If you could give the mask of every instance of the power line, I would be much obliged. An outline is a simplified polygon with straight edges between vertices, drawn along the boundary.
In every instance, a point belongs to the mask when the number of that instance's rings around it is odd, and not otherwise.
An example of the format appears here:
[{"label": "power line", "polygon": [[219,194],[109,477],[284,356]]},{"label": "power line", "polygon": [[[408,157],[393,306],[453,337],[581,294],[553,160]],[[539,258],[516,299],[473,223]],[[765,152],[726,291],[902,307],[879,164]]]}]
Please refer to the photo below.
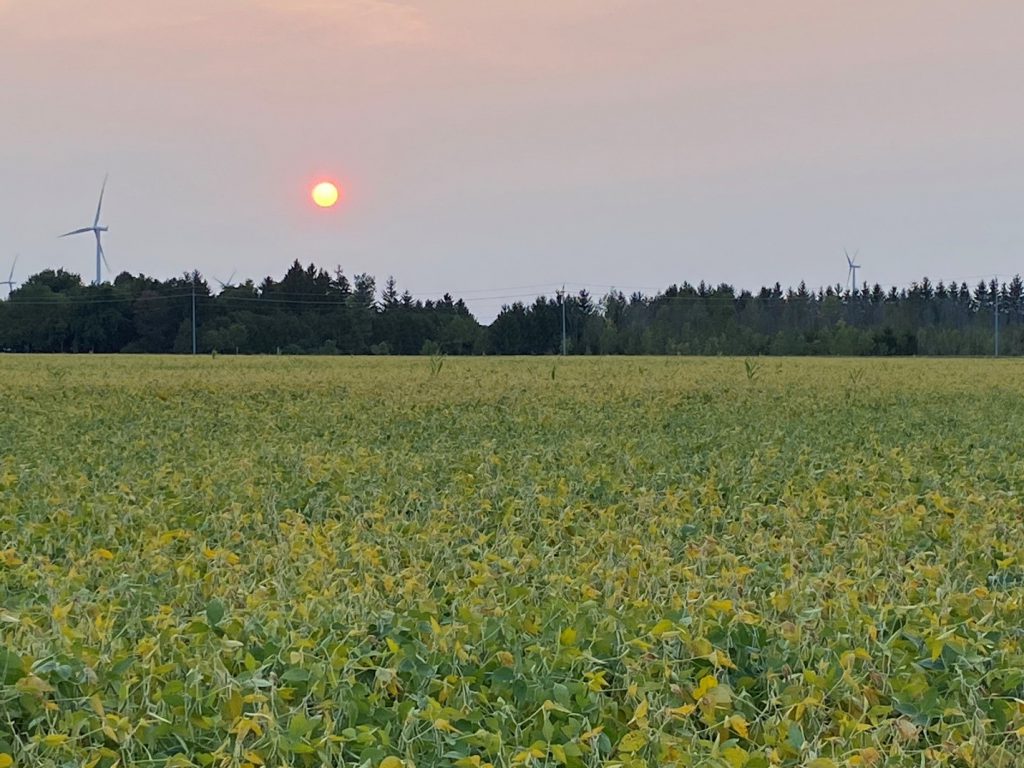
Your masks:
[{"label": "power line", "polygon": [[108,304],[144,302],[151,302],[186,298],[190,295],[189,291],[178,294],[142,295],[127,297],[105,298],[78,297],[60,293],[49,299],[24,299],[16,296],[7,298],[11,306],[70,305]]},{"label": "power line", "polygon": [[417,291],[409,289],[405,289],[410,293],[418,295],[451,294],[457,293],[462,294],[481,293],[497,291],[505,291],[522,290],[544,288],[554,288],[557,284],[549,283],[540,284],[500,287],[502,288],[458,289],[424,291]]},{"label": "power line", "polygon": [[[622,298],[626,304],[642,303],[649,305],[671,302],[730,303],[782,303],[815,302],[832,298],[845,302],[858,302],[889,301],[891,293],[883,290],[881,294],[859,291],[854,295],[847,292],[840,293],[808,292],[804,296],[788,293],[781,296],[752,294],[722,295],[643,295],[637,303],[623,294]],[[266,306],[271,305],[321,307],[341,307],[347,305],[347,300],[352,294],[340,295],[336,298],[301,298],[301,294],[288,297],[244,296],[234,296],[223,294],[197,294],[194,299],[201,302],[206,301],[217,303],[246,303]],[[58,296],[52,299],[22,299],[15,297],[9,300],[9,306],[78,306],[112,304],[128,304],[191,299],[192,292],[178,294],[101,299]],[[513,294],[470,299],[475,303],[516,299],[546,299],[558,303],[560,291],[551,297],[541,294]],[[907,297],[906,288],[896,295],[901,299]],[[567,292],[563,296],[567,300],[577,298]],[[453,303],[458,303],[461,299],[453,297]],[[426,299],[438,304],[436,299]],[[415,299],[422,306],[423,300]],[[313,294],[320,297],[324,294]]]}]

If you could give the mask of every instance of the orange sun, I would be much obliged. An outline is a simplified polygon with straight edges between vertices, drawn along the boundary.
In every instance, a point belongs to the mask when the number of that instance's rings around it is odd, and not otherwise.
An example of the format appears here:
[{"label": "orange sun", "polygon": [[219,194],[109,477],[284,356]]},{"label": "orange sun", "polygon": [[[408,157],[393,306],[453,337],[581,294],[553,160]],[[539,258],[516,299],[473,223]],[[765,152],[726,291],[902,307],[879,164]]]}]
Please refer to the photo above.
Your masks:
[{"label": "orange sun", "polygon": [[337,186],[333,183],[329,181],[322,181],[314,186],[311,193],[312,198],[315,204],[322,208],[329,208],[334,206],[339,200],[339,191]]}]

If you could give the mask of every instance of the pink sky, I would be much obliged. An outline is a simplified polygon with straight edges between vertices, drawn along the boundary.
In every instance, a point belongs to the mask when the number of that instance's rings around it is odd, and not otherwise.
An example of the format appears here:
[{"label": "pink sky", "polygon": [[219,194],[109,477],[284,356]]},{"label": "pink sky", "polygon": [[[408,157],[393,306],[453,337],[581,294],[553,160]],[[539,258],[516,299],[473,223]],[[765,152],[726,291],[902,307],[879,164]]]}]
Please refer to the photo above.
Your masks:
[{"label": "pink sky", "polygon": [[[0,268],[20,251],[19,277],[52,265],[90,275],[90,246],[54,235],[89,222],[104,172],[109,170],[107,254],[114,268],[165,276],[195,267],[208,275],[279,276],[291,258],[398,278],[400,287],[422,294],[447,288],[501,297],[521,293],[515,285],[663,286],[674,281],[723,280],[754,288],[767,281],[844,282],[843,247],[860,248],[863,279],[899,285],[922,275],[948,279],[1021,270],[1024,147],[1021,143],[1024,5],[1010,0],[890,2],[678,0],[425,0],[175,0],[0,0]],[[350,195],[344,207],[325,215],[307,203],[307,187],[320,172],[343,179]],[[505,299],[477,299],[472,306],[486,321]]]}]

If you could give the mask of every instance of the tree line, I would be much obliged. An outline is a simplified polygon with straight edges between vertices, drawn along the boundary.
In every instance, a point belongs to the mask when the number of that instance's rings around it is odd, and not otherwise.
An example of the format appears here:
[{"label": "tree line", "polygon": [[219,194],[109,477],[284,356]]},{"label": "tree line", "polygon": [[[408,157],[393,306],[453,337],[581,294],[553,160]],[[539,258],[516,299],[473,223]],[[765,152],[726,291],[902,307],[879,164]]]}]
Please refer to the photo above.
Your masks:
[{"label": "tree line", "polygon": [[123,272],[110,283],[85,285],[79,276],[62,270],[46,270],[31,277],[0,303],[0,349],[17,352],[180,353],[201,352],[252,354],[473,354],[540,355],[560,353],[564,341],[568,354],[743,355],[982,355],[994,353],[998,325],[999,354],[1024,354],[1024,283],[1018,275],[1008,282],[933,282],[926,278],[903,289],[864,285],[851,290],[833,286],[812,291],[803,284],[785,291],[778,283],[754,293],[725,284],[672,285],[653,296],[612,290],[597,299],[585,290],[505,305],[490,326],[478,323],[462,299],[418,300],[389,278],[378,293],[375,277],[363,273],[349,279],[340,268],[332,272],[295,261],[282,278],[224,286],[216,294],[198,271],[165,281]]}]

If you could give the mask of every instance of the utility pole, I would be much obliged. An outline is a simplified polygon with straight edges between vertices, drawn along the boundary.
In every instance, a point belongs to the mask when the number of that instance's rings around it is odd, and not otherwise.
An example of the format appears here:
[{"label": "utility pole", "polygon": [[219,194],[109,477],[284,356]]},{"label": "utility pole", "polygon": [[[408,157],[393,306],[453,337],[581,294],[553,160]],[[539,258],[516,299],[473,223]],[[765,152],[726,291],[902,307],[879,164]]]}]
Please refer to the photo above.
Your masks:
[{"label": "utility pole", "polygon": [[994,302],[994,335],[995,343],[994,356],[999,357],[999,304],[1000,288],[997,277],[994,282],[994,289],[995,293]]},{"label": "utility pole", "polygon": [[566,356],[567,351],[566,336],[566,325],[565,302],[565,288],[563,283],[562,289],[558,293],[560,299],[561,307],[562,333],[562,343],[561,352],[562,356]]},{"label": "utility pole", "polygon": [[192,354],[196,355],[197,350],[196,335],[196,297],[195,290],[196,274],[194,270],[192,277],[191,307],[192,315],[192,320],[191,324],[192,328]]}]

